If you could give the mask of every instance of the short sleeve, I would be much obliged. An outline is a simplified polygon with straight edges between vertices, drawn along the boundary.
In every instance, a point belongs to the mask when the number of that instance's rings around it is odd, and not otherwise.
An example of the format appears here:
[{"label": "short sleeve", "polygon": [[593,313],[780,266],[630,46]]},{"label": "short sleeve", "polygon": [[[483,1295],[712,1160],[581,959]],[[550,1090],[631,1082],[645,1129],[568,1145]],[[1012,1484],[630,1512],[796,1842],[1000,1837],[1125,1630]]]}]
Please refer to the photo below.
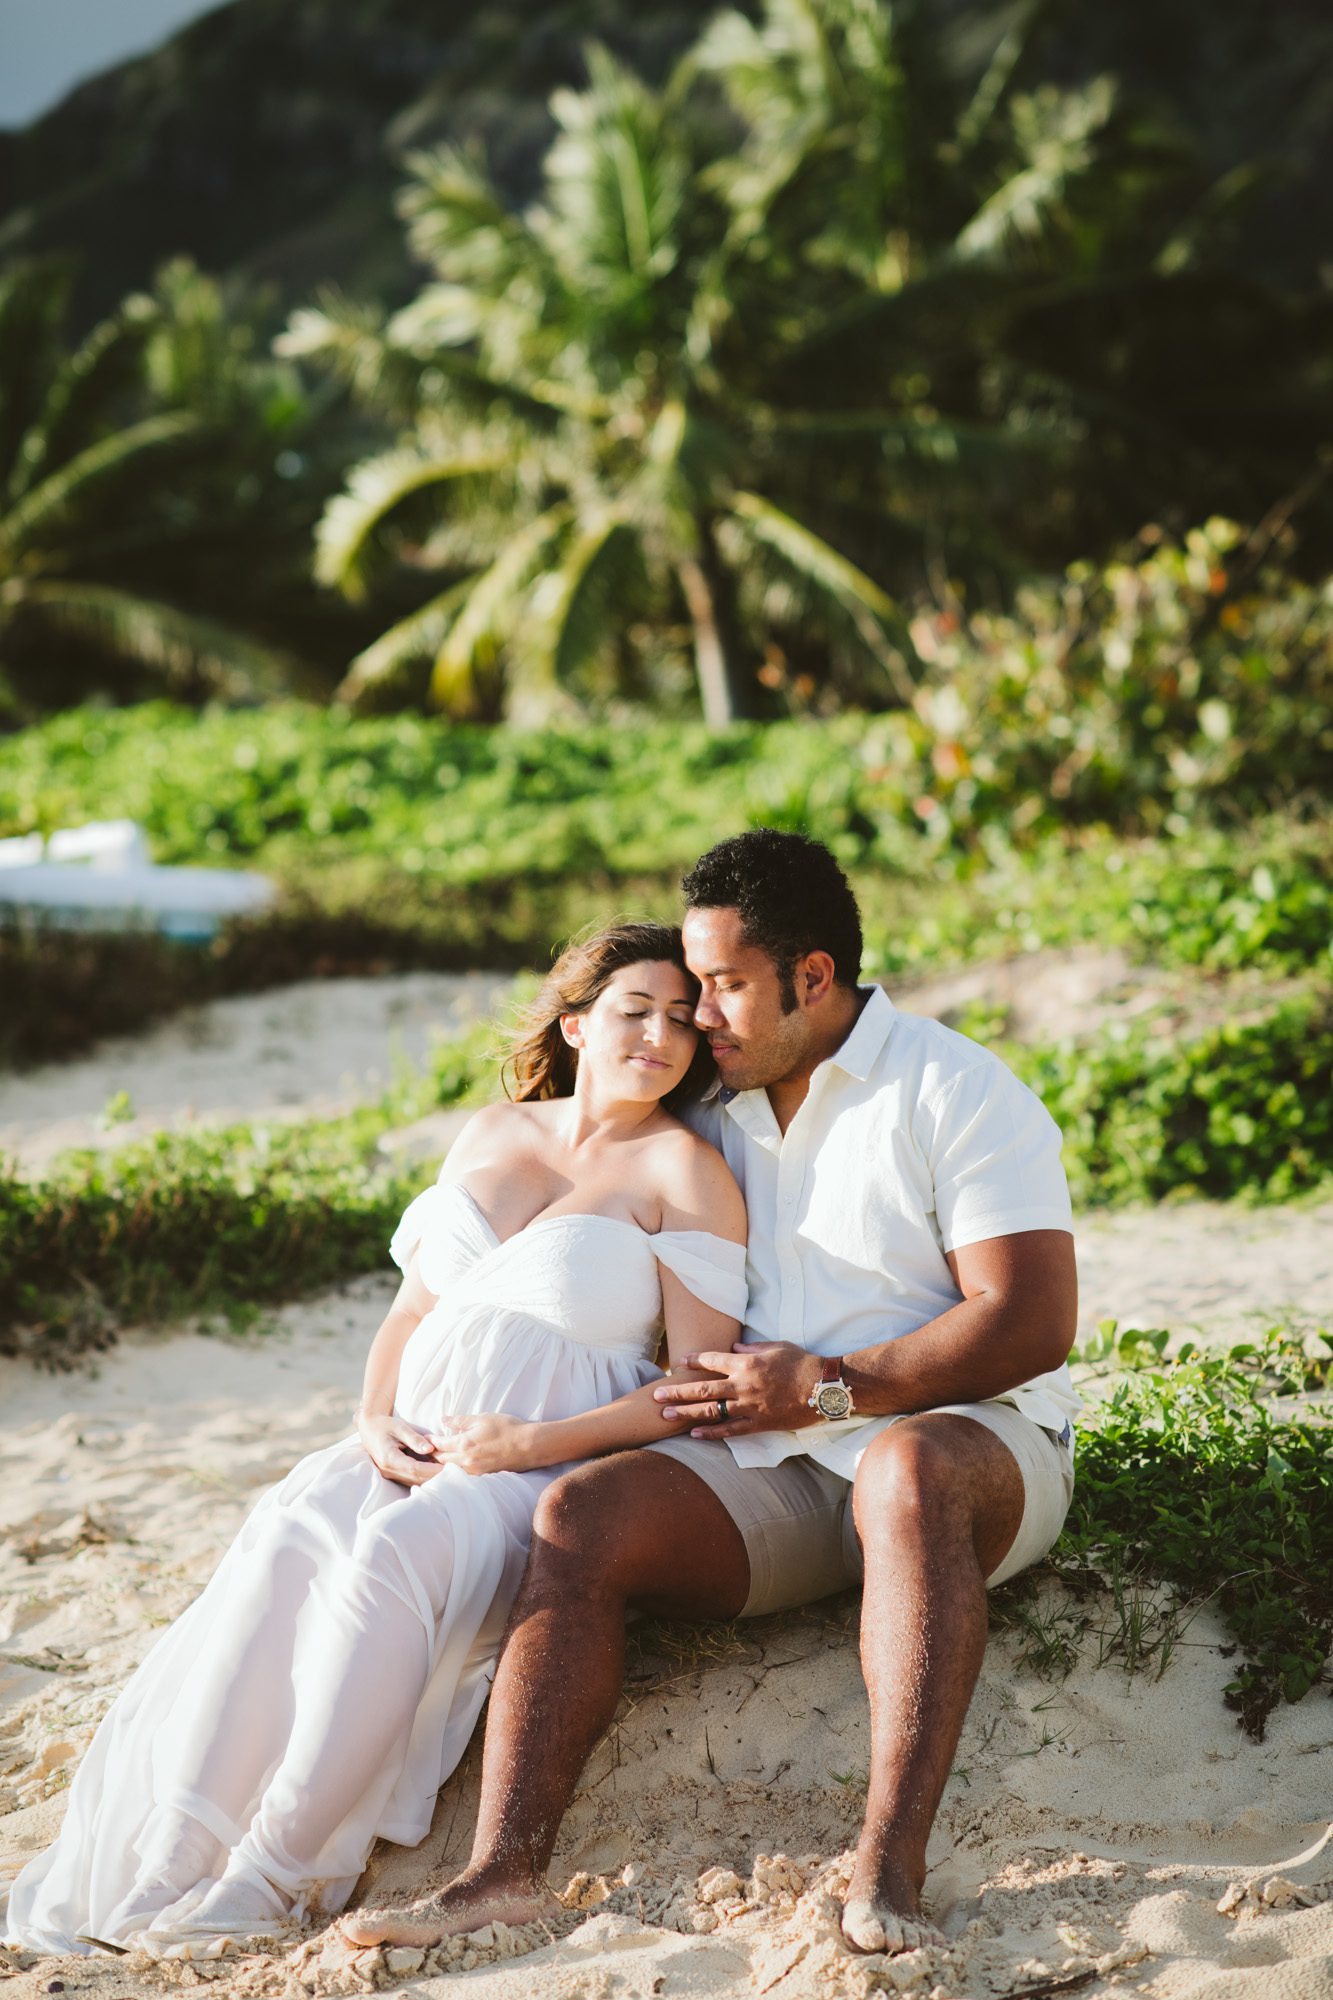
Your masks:
[{"label": "short sleeve", "polygon": [[928,1155],[934,1180],[936,1218],[946,1253],[989,1238],[1040,1229],[1072,1229],[1070,1198],[1060,1156],[1063,1135],[1041,1102],[1003,1063],[996,1059],[969,1068],[944,1087],[931,1109]]},{"label": "short sleeve", "polygon": [[650,1239],[656,1257],[703,1303],[743,1323],[748,1299],[745,1247],[702,1231],[661,1232]]}]

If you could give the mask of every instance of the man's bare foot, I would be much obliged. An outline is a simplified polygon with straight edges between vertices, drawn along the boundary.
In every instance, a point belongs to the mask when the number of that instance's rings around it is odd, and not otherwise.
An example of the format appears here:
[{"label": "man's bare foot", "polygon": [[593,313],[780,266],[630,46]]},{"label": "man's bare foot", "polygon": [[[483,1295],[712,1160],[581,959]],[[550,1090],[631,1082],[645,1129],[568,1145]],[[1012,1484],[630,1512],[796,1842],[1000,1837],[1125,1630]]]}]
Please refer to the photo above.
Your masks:
[{"label": "man's bare foot", "polygon": [[868,1898],[859,1897],[845,1902],[842,1918],[843,1937],[853,1949],[862,1953],[902,1954],[926,1946],[943,1946],[946,1942],[942,1934],[918,1913],[906,1916],[884,1903],[877,1903]]},{"label": "man's bare foot", "polygon": [[436,1895],[405,1906],[357,1911],[340,1919],[341,1934],[354,1946],[363,1947],[385,1944],[429,1947],[445,1937],[466,1934],[496,1922],[517,1926],[562,1913],[562,1905],[544,1884],[528,1889],[507,1888],[461,1877]]}]

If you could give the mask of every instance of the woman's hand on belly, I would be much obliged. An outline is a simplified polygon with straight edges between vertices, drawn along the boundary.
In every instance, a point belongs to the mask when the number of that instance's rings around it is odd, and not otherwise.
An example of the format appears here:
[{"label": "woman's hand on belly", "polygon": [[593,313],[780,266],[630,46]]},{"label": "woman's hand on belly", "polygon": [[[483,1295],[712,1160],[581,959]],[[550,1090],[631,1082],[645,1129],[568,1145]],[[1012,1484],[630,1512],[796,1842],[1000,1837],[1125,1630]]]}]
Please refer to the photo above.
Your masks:
[{"label": "woman's hand on belly", "polygon": [[479,1414],[452,1418],[431,1436],[430,1441],[441,1464],[453,1465],[470,1474],[480,1475],[498,1471],[531,1469],[535,1461],[532,1455],[535,1435],[540,1426],[507,1415]]},{"label": "woman's hand on belly", "polygon": [[391,1413],[358,1411],[356,1418],[357,1433],[371,1460],[386,1479],[408,1486],[419,1485],[438,1475],[442,1468],[429,1433]]}]

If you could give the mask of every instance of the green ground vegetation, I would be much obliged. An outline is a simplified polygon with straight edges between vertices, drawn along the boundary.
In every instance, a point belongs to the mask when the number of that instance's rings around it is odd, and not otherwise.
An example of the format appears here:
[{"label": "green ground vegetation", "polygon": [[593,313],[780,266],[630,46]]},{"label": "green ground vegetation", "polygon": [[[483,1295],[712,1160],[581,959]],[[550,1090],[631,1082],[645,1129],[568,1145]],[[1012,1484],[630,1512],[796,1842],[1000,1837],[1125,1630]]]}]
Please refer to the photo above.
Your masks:
[{"label": "green ground vegetation", "polygon": [[[231,1312],[263,1300],[292,1296],[382,1265],[388,1232],[426,1171],[406,1172],[379,1145],[387,1133],[438,1106],[484,1101],[499,1091],[496,1030],[484,1027],[442,1048],[421,1074],[405,1073],[379,1103],[334,1120],[246,1125],[143,1139],[115,1149],[72,1153],[35,1178],[12,1172],[0,1181],[0,1330],[0,1351],[32,1350],[57,1361],[109,1336],[119,1323],[169,1319],[189,1310]],[[1281,1199],[1326,1184],[1333,1167],[1333,1024],[1313,1003],[1300,1001],[1247,1028],[1225,1027],[1178,1045],[1137,1036],[1007,1051],[1064,1125],[1066,1165],[1075,1197],[1085,1207],[1193,1195]]]},{"label": "green ground vegetation", "polygon": [[1024,1660],[1052,1673],[1065,1670],[1090,1647],[1132,1670],[1164,1671],[1200,1607],[1213,1606],[1232,1635],[1235,1666],[1224,1696],[1248,1734],[1260,1738],[1278,1700],[1295,1701],[1329,1677],[1333,1624],[1333,1409],[1327,1396],[1333,1372],[1333,1336],[1325,1329],[1274,1325],[1220,1353],[1172,1343],[1166,1330],[1122,1333],[1109,1321],[1085,1354],[1102,1377],[1078,1441],[1078,1479],[1071,1517],[1043,1575],[1054,1571],[1065,1587],[1054,1594],[1040,1577],[1021,1582],[1000,1597],[997,1615],[1020,1634]]},{"label": "green ground vegetation", "polygon": [[0,1353],[27,1353],[46,1366],[66,1366],[81,1353],[111,1343],[120,1325],[163,1322],[192,1312],[229,1317],[385,1266],[387,1242],[400,1213],[430,1175],[401,1166],[379,1143],[391,1129],[438,1108],[483,1100],[496,1090],[498,1034],[486,1023],[438,1050],[421,1072],[404,1071],[378,1103],[334,1119],[240,1124],[197,1132],[162,1133],[109,1150],[71,1153],[39,1178],[0,1172]]},{"label": "green ground vegetation", "polygon": [[1333,835],[1325,793],[1333,752],[1333,597],[1272,567],[1272,553],[1220,522],[1176,542],[1153,542],[1122,563],[1026,593],[1012,615],[963,619],[955,609],[916,621],[914,646],[929,659],[910,706],[884,715],[740,725],[722,733],[629,712],[595,726],[493,731],[414,716],[360,717],[291,704],[193,714],[166,703],[72,710],[0,742],[0,836],[123,813],[143,823],[162,862],[238,861],[270,871],[283,891],[274,916],[227,931],[210,952],[191,954],[141,938],[0,937],[7,995],[0,1060],[31,1060],[133,1020],[136,1011],[329,971],[400,965],[540,966],[560,936],[625,908],[671,914],[678,874],[717,836],[757,823],[808,830],[826,841],[855,878],[867,916],[867,972],[894,976],[1047,945],[1100,941],[1170,964],[1328,977]]}]

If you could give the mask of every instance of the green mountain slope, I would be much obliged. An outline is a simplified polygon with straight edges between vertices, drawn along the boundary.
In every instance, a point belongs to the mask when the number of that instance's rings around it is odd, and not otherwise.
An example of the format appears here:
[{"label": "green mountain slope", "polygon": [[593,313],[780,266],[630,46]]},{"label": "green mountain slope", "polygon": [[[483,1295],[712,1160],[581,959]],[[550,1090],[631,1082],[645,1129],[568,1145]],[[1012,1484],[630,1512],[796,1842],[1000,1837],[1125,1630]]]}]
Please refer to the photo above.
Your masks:
[{"label": "green mountain slope", "polygon": [[666,0],[646,10],[627,0],[358,0],[231,0],[160,47],[91,80],[24,132],[0,135],[0,254],[69,250],[82,266],[74,316],[85,324],[147,279],[162,258],[185,251],[207,270],[240,274],[272,285],[282,310],[331,277],[352,291],[406,297],[413,283],[390,205],[403,149],[444,139],[483,142],[502,185],[519,198],[530,189],[551,127],[545,103],[554,87],[582,80],[581,45],[591,36],[605,41],[650,75],[660,75],[713,9],[712,0]]},{"label": "green mountain slope", "polygon": [[[719,0],[435,0],[230,0],[153,52],[91,80],[25,132],[0,134],[0,254],[66,249],[82,266],[75,318],[85,326],[179,251],[218,273],[234,271],[272,285],[278,317],[325,279],[394,301],[413,286],[390,205],[404,148],[445,139],[483,142],[500,185],[518,200],[532,190],[550,126],[545,102],[555,85],[582,79],[581,44],[596,36],[651,77],[660,77]],[[1324,0],[1228,0],[1128,0],[1097,10],[1070,0],[922,0],[925,12],[952,20],[951,54],[962,69],[980,73],[1001,34],[1035,13],[1038,29],[1024,62],[1024,82],[1074,82],[1107,71],[1121,79],[1127,99],[1195,160],[1201,220],[1222,205],[1229,218],[1220,238],[1231,266],[1303,291],[1318,284],[1333,232],[1333,16]]]}]

